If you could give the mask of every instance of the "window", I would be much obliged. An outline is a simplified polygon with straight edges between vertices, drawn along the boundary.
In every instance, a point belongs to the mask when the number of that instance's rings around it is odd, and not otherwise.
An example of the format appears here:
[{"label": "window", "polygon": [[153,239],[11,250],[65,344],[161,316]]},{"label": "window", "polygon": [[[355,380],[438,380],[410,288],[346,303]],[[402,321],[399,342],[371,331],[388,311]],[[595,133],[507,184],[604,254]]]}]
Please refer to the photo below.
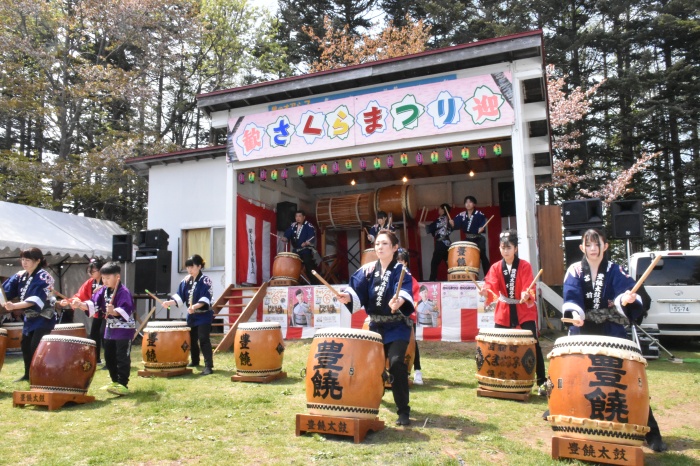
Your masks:
[{"label": "window", "polygon": [[[696,286],[700,285],[700,256],[664,256],[660,263],[653,270],[645,282],[645,286],[670,286],[677,285]],[[637,280],[641,276],[651,263],[651,258],[647,257],[640,257],[637,263],[636,270],[638,275]]]},{"label": "window", "polygon": [[194,254],[200,254],[205,261],[205,268],[223,268],[225,259],[225,228],[221,227],[210,227],[206,228],[191,229],[182,231],[182,253],[180,261],[180,269],[185,270],[185,260]]}]

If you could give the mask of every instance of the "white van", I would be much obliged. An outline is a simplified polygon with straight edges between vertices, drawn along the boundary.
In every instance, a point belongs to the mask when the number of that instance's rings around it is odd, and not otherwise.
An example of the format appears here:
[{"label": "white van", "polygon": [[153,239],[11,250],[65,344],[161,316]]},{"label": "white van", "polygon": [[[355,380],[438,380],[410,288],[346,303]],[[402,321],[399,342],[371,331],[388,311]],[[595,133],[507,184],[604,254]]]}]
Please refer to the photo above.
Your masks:
[{"label": "white van", "polygon": [[659,254],[663,257],[643,284],[651,300],[650,308],[641,325],[647,331],[657,331],[662,336],[700,336],[700,251],[658,251],[633,254],[630,259],[629,268],[630,276],[637,280],[642,276],[654,258]]}]

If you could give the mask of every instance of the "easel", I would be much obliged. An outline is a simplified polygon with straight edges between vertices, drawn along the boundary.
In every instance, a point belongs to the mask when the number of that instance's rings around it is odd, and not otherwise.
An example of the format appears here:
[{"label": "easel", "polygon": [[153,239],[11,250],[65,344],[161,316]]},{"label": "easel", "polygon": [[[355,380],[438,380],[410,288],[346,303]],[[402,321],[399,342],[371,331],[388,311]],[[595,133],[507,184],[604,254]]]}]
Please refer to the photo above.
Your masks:
[{"label": "easel", "polygon": [[296,437],[306,432],[347,436],[353,437],[354,443],[358,443],[362,442],[370,430],[376,432],[384,429],[385,423],[378,418],[372,419],[363,419],[320,415],[304,414],[296,414]]},{"label": "easel", "polygon": [[615,443],[579,439],[556,436],[552,436],[552,450],[551,454],[553,459],[568,458],[584,461],[617,465],[643,466],[644,462],[644,454],[642,448],[637,446],[632,446]]},{"label": "easel", "polygon": [[27,404],[41,406],[47,406],[49,411],[59,409],[68,403],[85,404],[95,401],[95,397],[82,394],[62,393],[31,389],[30,391],[13,391],[13,407],[23,407]]}]

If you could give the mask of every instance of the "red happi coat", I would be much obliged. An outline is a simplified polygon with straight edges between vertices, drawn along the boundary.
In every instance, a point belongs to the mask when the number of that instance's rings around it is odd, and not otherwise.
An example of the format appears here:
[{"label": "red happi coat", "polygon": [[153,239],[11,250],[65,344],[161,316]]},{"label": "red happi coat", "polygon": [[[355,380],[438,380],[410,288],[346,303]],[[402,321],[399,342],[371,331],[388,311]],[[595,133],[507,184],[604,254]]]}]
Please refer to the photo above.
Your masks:
[{"label": "red happi coat", "polygon": [[[498,295],[508,296],[505,277],[502,271],[504,260],[502,259],[491,266],[484,280],[484,289],[489,289],[494,291]],[[533,282],[533,275],[531,265],[523,259],[519,259],[515,284],[515,298],[520,300],[522,292]],[[537,309],[534,298],[536,295],[536,285],[529,291],[533,298],[523,304],[517,304],[516,308],[518,315],[518,320],[519,324],[529,321],[537,322]],[[510,327],[510,306],[502,301],[498,301],[496,305],[495,314],[495,323],[506,327]],[[486,297],[486,305],[496,300],[492,293],[488,293]]]}]

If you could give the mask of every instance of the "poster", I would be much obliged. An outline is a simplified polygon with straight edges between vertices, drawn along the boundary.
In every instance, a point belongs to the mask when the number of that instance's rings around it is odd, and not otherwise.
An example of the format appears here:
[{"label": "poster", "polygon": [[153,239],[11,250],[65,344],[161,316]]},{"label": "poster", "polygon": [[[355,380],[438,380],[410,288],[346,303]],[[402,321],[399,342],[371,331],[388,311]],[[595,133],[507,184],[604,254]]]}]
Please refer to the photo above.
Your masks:
[{"label": "poster", "polygon": [[[341,304],[334,293],[326,287],[316,287],[314,290],[313,312],[315,319],[314,327],[318,328],[329,327],[336,327],[340,326],[340,314]],[[340,285],[333,288],[340,292]]]},{"label": "poster", "polygon": [[314,327],[315,318],[314,313],[314,286],[291,286],[287,288],[288,292],[289,312],[289,327]]},{"label": "poster", "polygon": [[263,322],[278,322],[283,328],[287,327],[288,292],[287,287],[269,287],[265,297],[263,300]]}]

